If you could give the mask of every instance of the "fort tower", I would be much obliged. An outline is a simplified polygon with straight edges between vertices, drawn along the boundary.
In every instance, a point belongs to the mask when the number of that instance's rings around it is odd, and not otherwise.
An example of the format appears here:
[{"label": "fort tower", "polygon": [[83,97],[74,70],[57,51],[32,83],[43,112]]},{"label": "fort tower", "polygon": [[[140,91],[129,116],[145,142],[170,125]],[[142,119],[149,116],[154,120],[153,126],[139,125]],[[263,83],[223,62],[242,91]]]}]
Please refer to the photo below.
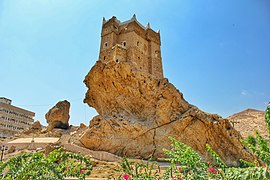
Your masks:
[{"label": "fort tower", "polygon": [[100,49],[99,60],[106,63],[110,61],[121,62],[131,62],[135,64],[137,68],[142,71],[147,72],[151,74],[157,78],[163,78],[162,61],[161,57],[160,44],[161,46],[160,37],[160,31],[156,32],[151,29],[149,22],[146,27],[145,27],[138,22],[135,15],[129,20],[124,22],[120,22],[117,18],[113,16],[112,18],[106,21],[103,17]]}]

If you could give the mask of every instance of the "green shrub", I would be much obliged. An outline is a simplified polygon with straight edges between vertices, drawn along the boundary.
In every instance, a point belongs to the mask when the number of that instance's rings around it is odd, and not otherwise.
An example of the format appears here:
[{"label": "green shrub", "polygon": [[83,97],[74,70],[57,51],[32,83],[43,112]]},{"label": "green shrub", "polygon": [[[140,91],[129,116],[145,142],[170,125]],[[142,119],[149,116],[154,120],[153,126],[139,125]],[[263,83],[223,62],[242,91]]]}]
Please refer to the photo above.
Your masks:
[{"label": "green shrub", "polygon": [[[172,137],[169,137],[172,143],[171,146],[171,150],[164,150],[165,154],[169,156],[168,161],[171,162],[170,172],[171,176],[178,178],[187,178],[204,179],[204,177],[207,173],[208,165],[204,162],[203,162],[201,158],[196,151],[195,152],[192,148],[181,142]],[[177,167],[177,165],[179,166],[181,167]]]},{"label": "green shrub", "polygon": [[161,179],[162,178],[160,174],[160,168],[157,162],[151,162],[149,161],[145,162],[141,160],[142,161],[129,161],[125,158],[123,158],[120,164],[122,173],[118,178],[119,179],[137,179],[144,180],[142,179],[153,180]]},{"label": "green shrub", "polygon": [[[268,139],[270,139],[270,106],[269,104],[266,109],[265,117],[265,121],[267,125],[268,129]],[[270,102],[268,103],[270,104]]]},{"label": "green shrub", "polygon": [[90,175],[92,168],[92,162],[81,154],[66,152],[61,149],[57,149],[49,153],[47,157],[41,152],[31,153],[27,153],[11,158],[5,162],[1,164],[0,169],[0,173],[4,175],[4,179],[11,180],[23,180],[27,179],[39,180],[50,179],[54,180],[58,179],[61,180],[67,177],[76,177],[80,179],[85,179],[86,176]]}]

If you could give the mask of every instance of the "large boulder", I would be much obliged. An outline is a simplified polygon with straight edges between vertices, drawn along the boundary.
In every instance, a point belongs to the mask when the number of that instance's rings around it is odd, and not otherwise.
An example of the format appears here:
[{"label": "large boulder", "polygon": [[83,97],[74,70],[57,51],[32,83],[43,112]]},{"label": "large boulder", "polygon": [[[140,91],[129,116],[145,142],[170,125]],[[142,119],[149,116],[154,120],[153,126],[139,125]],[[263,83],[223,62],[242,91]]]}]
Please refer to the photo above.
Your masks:
[{"label": "large boulder", "polygon": [[85,147],[95,150],[105,151],[119,155],[131,157],[139,156],[146,158],[153,156],[159,158],[166,157],[162,148],[169,149],[171,143],[168,138],[170,136],[174,137],[190,146],[194,149],[206,160],[211,160],[210,156],[205,147],[207,142],[215,150],[228,165],[239,165],[239,158],[254,162],[255,157],[240,143],[241,136],[231,125],[228,120],[224,119],[217,115],[205,113],[196,107],[188,103],[183,97],[182,93],[178,90],[166,79],[157,79],[151,75],[138,70],[130,63],[126,62],[117,63],[113,62],[106,64],[98,61],[89,72],[84,81],[88,89],[84,102],[90,106],[95,108],[99,114],[90,121],[90,125],[80,140]]},{"label": "large boulder", "polygon": [[47,121],[48,125],[48,129],[46,130],[50,131],[55,128],[68,129],[69,125],[69,121],[70,115],[69,116],[70,103],[66,100],[59,102],[46,113],[45,117]]}]

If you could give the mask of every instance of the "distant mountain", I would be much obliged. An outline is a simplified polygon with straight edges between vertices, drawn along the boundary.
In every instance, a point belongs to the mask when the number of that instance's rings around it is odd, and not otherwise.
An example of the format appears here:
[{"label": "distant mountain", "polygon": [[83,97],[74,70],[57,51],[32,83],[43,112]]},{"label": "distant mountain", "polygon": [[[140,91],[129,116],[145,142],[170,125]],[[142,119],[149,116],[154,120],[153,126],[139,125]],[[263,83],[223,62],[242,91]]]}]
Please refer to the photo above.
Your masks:
[{"label": "distant mountain", "polygon": [[232,123],[232,124],[235,129],[240,132],[244,139],[245,138],[249,136],[247,135],[255,135],[254,131],[257,130],[263,137],[267,138],[268,134],[267,130],[267,126],[265,122],[265,112],[263,111],[252,109],[248,109],[243,111],[232,115],[226,118]]}]

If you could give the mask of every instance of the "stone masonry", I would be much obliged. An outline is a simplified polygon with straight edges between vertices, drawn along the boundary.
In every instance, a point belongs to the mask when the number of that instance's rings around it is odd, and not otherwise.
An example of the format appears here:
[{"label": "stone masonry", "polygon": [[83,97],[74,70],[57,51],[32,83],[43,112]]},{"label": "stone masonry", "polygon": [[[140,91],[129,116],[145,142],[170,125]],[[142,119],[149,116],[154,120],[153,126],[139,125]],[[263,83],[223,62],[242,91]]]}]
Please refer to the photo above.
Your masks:
[{"label": "stone masonry", "polygon": [[161,57],[160,44],[161,46],[160,37],[160,31],[156,32],[151,29],[149,22],[146,27],[145,27],[138,22],[135,15],[129,20],[124,22],[120,22],[117,18],[113,16],[112,18],[106,21],[104,17],[103,22],[101,36],[101,42],[100,49],[99,60],[105,63],[112,61],[118,62],[132,62],[139,70],[150,73],[158,79],[163,78],[162,61]]}]

